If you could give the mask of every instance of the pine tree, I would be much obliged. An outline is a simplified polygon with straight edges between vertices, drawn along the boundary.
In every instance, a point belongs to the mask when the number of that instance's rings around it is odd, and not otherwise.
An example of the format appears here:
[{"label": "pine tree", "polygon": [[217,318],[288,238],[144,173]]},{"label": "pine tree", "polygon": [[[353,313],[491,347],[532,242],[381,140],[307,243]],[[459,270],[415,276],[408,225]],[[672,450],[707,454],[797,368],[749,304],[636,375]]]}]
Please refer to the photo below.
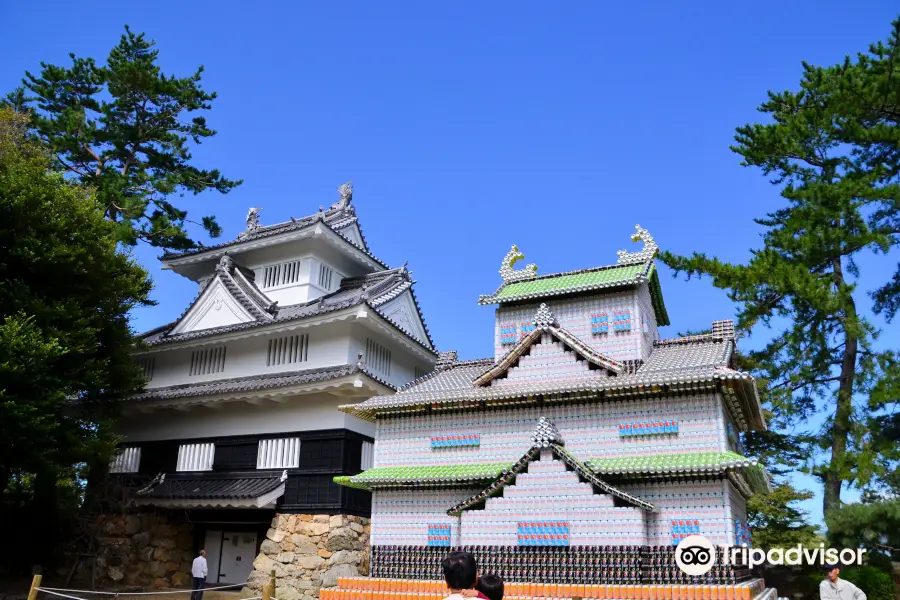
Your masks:
[{"label": "pine tree", "polygon": [[[150,283],[146,272],[127,255],[117,250],[116,228],[97,211],[97,202],[85,189],[50,169],[51,160],[40,147],[23,139],[27,118],[0,107],[0,283],[0,440],[0,519],[11,538],[22,541],[0,553],[5,567],[31,560],[47,565],[48,540],[60,540],[57,485],[62,473],[68,473],[70,484],[75,480],[74,464],[108,461],[116,441],[111,428],[123,398],[141,390],[145,382],[130,356],[134,341],[127,314],[132,307],[149,303]],[[43,554],[28,554],[30,548]]]},{"label": "pine tree", "polygon": [[[67,175],[93,187],[105,217],[116,223],[120,241],[133,245],[140,241],[164,248],[183,249],[196,246],[186,232],[187,212],[170,201],[172,195],[197,194],[210,189],[226,194],[241,182],[225,179],[218,170],[200,169],[192,164],[191,147],[216,134],[207,124],[204,116],[189,117],[191,113],[210,109],[216,94],[204,91],[201,86],[202,66],[191,76],[180,78],[164,74],[157,63],[158,53],[153,42],[127,28],[103,65],[91,58],[80,58],[70,53],[72,64],[67,67],[41,63],[41,72],[37,75],[27,72],[23,82],[31,97],[21,88],[7,95],[6,105],[18,111],[30,109],[32,131],[55,156],[58,165]],[[222,232],[213,217],[203,217],[200,224],[210,236],[217,237]]]},{"label": "pine tree", "polygon": [[[799,90],[772,93],[759,109],[771,122],[738,127],[733,150],[743,157],[742,165],[759,168],[780,190],[786,206],[755,222],[765,228],[762,247],[744,264],[730,264],[698,252],[689,257],[664,252],[660,258],[679,274],[710,277],[714,286],[723,289],[738,306],[738,328],[746,332],[768,327],[772,338],[763,348],[746,354],[754,372],[766,383],[764,394],[775,430],[800,432],[780,439],[780,444],[802,455],[827,458],[809,466],[824,481],[824,512],[839,508],[841,491],[845,483],[865,488],[889,474],[897,457],[883,437],[883,422],[896,407],[897,397],[882,392],[896,373],[897,355],[872,347],[879,332],[863,314],[868,307],[892,318],[900,304],[900,285],[889,281],[867,295],[857,288],[860,273],[859,258],[866,253],[883,253],[900,244],[900,189],[897,179],[899,154],[886,151],[883,141],[898,133],[896,124],[874,116],[874,91],[900,84],[884,81],[897,46],[897,35],[891,37],[891,51],[826,69],[805,64]],[[805,424],[825,416],[825,426],[817,432]],[[863,100],[852,101],[851,89],[871,91]]]}]

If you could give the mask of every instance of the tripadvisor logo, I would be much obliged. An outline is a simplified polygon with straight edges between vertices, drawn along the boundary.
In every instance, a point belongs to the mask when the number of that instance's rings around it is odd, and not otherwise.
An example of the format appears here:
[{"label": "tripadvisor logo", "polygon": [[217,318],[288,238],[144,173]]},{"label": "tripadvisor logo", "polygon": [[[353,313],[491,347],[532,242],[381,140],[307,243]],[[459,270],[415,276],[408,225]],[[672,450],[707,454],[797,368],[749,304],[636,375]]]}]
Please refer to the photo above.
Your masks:
[{"label": "tripadvisor logo", "polygon": [[676,564],[686,575],[694,576],[704,575],[714,566],[716,559],[715,547],[706,537],[698,535],[691,535],[681,540],[676,548],[675,557]]},{"label": "tripadvisor logo", "polygon": [[[721,554],[724,566],[739,565],[746,565],[751,569],[762,564],[798,566],[804,564],[812,566],[841,565],[862,565],[865,549],[844,549],[826,548],[823,542],[816,548],[809,548],[799,545],[788,548],[774,548],[767,551],[757,548],[748,548],[745,543],[739,547],[723,545]],[[676,547],[675,560],[679,568],[686,574],[692,576],[704,575],[712,569],[717,559],[716,549],[707,537],[697,535],[691,535],[682,540]]]}]

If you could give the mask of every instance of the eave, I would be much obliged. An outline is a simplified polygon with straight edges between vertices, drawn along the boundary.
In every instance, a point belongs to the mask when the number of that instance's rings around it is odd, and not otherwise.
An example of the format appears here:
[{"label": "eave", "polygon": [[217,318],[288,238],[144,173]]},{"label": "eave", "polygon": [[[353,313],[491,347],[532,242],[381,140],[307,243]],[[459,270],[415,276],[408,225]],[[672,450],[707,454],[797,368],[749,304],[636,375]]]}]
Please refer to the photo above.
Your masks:
[{"label": "eave", "polygon": [[275,509],[278,498],[284,495],[285,485],[281,484],[278,488],[258,498],[248,499],[170,499],[137,498],[133,501],[136,506],[152,506],[162,508],[184,509],[219,508],[264,509]]},{"label": "eave", "polygon": [[748,373],[726,370],[718,370],[702,375],[660,375],[643,378],[632,376],[572,380],[567,383],[553,382],[543,389],[538,385],[531,386],[528,391],[517,390],[512,386],[497,386],[467,389],[464,394],[439,399],[424,399],[408,398],[401,402],[377,405],[362,403],[354,405],[342,405],[338,409],[362,419],[372,421],[385,416],[409,416],[430,413],[482,410],[486,408],[516,408],[527,405],[560,404],[578,402],[600,402],[720,391],[726,399],[726,406],[741,431],[750,429],[765,430],[766,426],[760,411],[748,411],[754,400],[758,401],[754,379]]},{"label": "eave", "polygon": [[235,340],[315,327],[329,323],[354,319],[366,319],[376,328],[385,333],[414,353],[430,362],[436,361],[437,352],[411,336],[379,312],[366,301],[358,300],[344,307],[309,316],[264,323],[254,322],[228,327],[226,332],[218,332],[213,329],[204,334],[201,330],[197,335],[182,339],[152,343],[144,343],[144,347],[133,351],[134,356],[212,344],[226,343]]},{"label": "eave", "polygon": [[[393,391],[393,387],[362,370],[356,370],[347,374],[299,384],[272,388],[252,389],[220,393],[174,395],[166,398],[135,399],[127,400],[122,410],[131,414],[139,413],[146,414],[162,409],[172,409],[186,411],[201,407],[218,408],[227,403],[242,402],[258,406],[266,402],[281,404],[290,402],[293,397],[320,392],[325,392],[344,397],[364,397],[376,393],[389,393]],[[169,391],[164,388],[150,388],[150,392]],[[216,384],[216,379],[203,383]],[[178,389],[171,392],[177,394]]]},{"label": "eave", "polygon": [[288,226],[285,231],[276,232],[266,236],[245,240],[236,240],[181,256],[171,255],[163,255],[158,258],[165,269],[204,262],[220,258],[223,254],[235,254],[306,238],[322,236],[321,238],[354,257],[359,262],[375,270],[388,269],[388,265],[346,238],[321,219],[305,224],[298,223],[298,228],[292,229]]}]

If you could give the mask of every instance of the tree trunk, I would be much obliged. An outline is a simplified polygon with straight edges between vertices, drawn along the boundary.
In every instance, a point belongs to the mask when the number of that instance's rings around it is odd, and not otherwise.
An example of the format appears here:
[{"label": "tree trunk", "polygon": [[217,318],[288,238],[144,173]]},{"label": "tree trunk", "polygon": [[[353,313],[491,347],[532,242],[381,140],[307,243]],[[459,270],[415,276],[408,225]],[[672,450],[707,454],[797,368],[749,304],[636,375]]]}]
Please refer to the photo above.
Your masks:
[{"label": "tree trunk", "polygon": [[[840,496],[845,470],[844,460],[851,423],[853,391],[858,349],[858,338],[854,332],[858,318],[854,300],[849,296],[843,327],[845,342],[842,359],[837,398],[837,403],[832,431],[831,460],[825,478],[823,505],[823,513],[840,508],[841,503]],[[838,257],[833,262],[836,287],[839,293],[844,284],[841,261]]]}]

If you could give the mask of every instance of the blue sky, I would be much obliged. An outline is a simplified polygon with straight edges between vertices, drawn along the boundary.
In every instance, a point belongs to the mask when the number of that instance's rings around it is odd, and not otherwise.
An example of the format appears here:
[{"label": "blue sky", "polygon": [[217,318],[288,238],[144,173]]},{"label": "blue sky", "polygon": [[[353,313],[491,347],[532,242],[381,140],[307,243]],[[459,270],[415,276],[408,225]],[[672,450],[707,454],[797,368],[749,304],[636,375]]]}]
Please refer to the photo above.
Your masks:
[{"label": "blue sky", "polygon": [[[662,247],[683,253],[698,250],[739,262],[760,239],[752,219],[779,205],[778,191],[755,170],[742,167],[729,148],[735,127],[759,118],[755,109],[769,89],[792,88],[799,79],[800,62],[833,63],[885,36],[898,8],[895,2],[784,1],[607,3],[601,2],[385,2],[190,2],[118,3],[113,9],[87,10],[77,4],[49,1],[40,4],[0,1],[0,91],[14,87],[26,69],[37,70],[40,62],[65,63],[69,52],[104,59],[126,24],[158,41],[164,71],[184,76],[201,64],[206,67],[204,86],[219,93],[208,122],[221,133],[195,151],[196,161],[246,183],[227,196],[208,194],[184,199],[194,218],[215,213],[229,240],[243,229],[247,206],[261,206],[263,224],[309,214],[337,199],[336,186],[353,178],[357,209],[373,253],[395,267],[408,259],[431,333],[439,346],[471,359],[492,354],[492,309],[476,306],[477,297],[499,286],[498,263],[514,242],[543,273],[614,263],[617,248],[637,249],[628,240],[637,222],[651,231]],[[704,327],[735,312],[725,296],[705,282],[675,280],[663,275],[664,294],[673,324],[662,335]],[[137,255],[154,276],[157,307],[135,312],[134,327],[142,331],[176,318],[196,294],[195,284],[158,269],[153,248],[138,248]],[[866,261],[863,288],[889,275],[893,257]],[[818,497],[806,504],[818,521],[822,504]],[[900,335],[887,333],[882,343],[898,346]]]}]

